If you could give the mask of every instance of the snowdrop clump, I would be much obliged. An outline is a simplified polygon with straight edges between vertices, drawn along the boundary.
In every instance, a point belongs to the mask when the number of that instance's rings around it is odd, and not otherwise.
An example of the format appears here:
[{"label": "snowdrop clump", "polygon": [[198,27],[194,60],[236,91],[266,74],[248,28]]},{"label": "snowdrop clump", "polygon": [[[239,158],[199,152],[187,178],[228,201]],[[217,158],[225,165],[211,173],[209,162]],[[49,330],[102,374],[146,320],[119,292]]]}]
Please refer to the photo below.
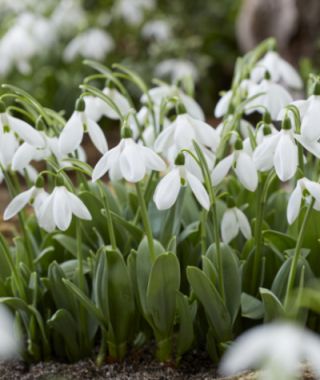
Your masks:
[{"label": "snowdrop clump", "polygon": [[[206,347],[211,358],[217,363],[230,343],[245,327],[275,320],[293,320],[311,327],[317,325],[320,309],[318,246],[320,235],[319,135],[317,120],[320,77],[310,76],[310,98],[294,100],[290,89],[302,87],[298,73],[276,53],[274,40],[266,40],[237,63],[231,89],[224,94],[214,110],[215,116],[221,116],[218,127],[212,127],[199,104],[179,81],[172,83],[159,82],[151,89],[140,76],[127,67],[117,64],[110,69],[92,61],[87,64],[99,73],[88,76],[80,86],[81,92],[70,118],[44,107],[31,95],[17,87],[6,85],[0,99],[0,177],[12,198],[4,212],[3,219],[17,237],[6,239],[0,232],[0,277],[1,301],[15,311],[17,324],[27,342],[24,355],[29,361],[57,357],[72,361],[91,355],[96,345],[100,345],[97,362],[102,364],[107,356],[121,360],[129,347],[133,350],[150,339],[156,340],[156,356],[160,361],[178,360],[192,348]],[[223,371],[231,372],[257,366],[264,359],[263,373],[281,378],[295,374],[300,360],[307,360],[313,367],[320,352],[316,337],[293,325],[282,324],[269,325],[242,337],[222,362]],[[119,131],[119,142],[110,141],[103,127],[105,119],[109,119]],[[85,161],[87,144],[96,150],[96,161]],[[134,85],[140,94],[134,99],[131,90]],[[239,356],[238,348],[248,352],[244,359]],[[282,360],[285,351],[288,361]]]}]

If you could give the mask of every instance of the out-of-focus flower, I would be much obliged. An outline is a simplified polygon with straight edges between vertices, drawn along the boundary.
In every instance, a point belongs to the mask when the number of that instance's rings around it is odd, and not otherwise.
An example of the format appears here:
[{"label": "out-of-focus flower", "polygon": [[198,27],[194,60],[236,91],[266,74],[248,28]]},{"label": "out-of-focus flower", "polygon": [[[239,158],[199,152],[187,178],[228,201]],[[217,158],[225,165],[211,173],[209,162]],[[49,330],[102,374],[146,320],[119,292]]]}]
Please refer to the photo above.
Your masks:
[{"label": "out-of-focus flower", "polygon": [[290,380],[302,374],[301,362],[306,361],[319,377],[320,375],[320,367],[319,363],[320,349],[320,338],[315,334],[298,326],[288,323],[278,322],[267,325],[256,327],[248,331],[238,338],[226,353],[221,362],[220,369],[223,374],[230,375],[249,369],[262,369],[259,379],[278,380]]},{"label": "out-of-focus flower", "polygon": [[153,10],[156,6],[156,0],[117,0],[114,6],[113,10],[114,14],[118,15],[124,19],[128,24],[135,26],[139,24],[143,21],[144,13],[147,11]]},{"label": "out-of-focus flower", "polygon": [[75,60],[78,57],[88,58],[96,60],[101,61],[105,58],[108,53],[113,50],[114,46],[114,42],[112,38],[108,33],[101,29],[96,28],[92,28],[83,32],[70,41],[66,47],[63,53],[63,57],[66,62],[70,62]]},{"label": "out-of-focus flower", "polygon": [[152,149],[136,143],[132,138],[132,132],[126,126],[124,136],[118,145],[103,155],[94,168],[92,175],[92,180],[95,181],[102,177],[106,173],[108,172],[111,180],[117,180],[123,178],[129,182],[135,183],[141,181],[149,170],[164,171],[166,167],[165,163]]},{"label": "out-of-focus flower", "polygon": [[155,191],[153,199],[158,209],[163,210],[170,208],[176,201],[181,188],[183,186],[189,185],[196,198],[203,208],[209,210],[210,206],[210,202],[208,194],[206,190],[198,178],[189,171],[185,166],[185,162],[184,153],[179,153],[175,161],[175,167],[166,175],[159,182]]},{"label": "out-of-focus flower", "polygon": [[197,81],[198,77],[199,77],[199,73],[195,65],[191,62],[186,60],[178,59],[168,59],[159,63],[155,68],[155,75],[161,77],[170,77],[171,82],[175,83],[184,78],[189,77],[193,79],[193,81]]},{"label": "out-of-focus flower", "polygon": [[154,40],[163,42],[168,40],[172,36],[172,32],[170,24],[166,20],[162,20],[158,19],[160,20],[153,20],[148,22],[143,26],[141,34],[146,39],[154,39]]},{"label": "out-of-focus flower", "polygon": [[301,78],[296,70],[289,63],[279,56],[278,52],[270,51],[259,61],[257,63],[251,73],[251,79],[256,82],[261,81],[264,77],[266,71],[268,71],[273,82],[281,82],[287,86],[293,88],[300,89],[304,86]]},{"label": "out-of-focus flower", "polygon": [[14,320],[13,316],[9,310],[4,305],[0,304],[0,360],[7,360],[17,358],[19,357],[19,352],[22,347],[22,340],[19,332],[15,329],[14,324]]}]

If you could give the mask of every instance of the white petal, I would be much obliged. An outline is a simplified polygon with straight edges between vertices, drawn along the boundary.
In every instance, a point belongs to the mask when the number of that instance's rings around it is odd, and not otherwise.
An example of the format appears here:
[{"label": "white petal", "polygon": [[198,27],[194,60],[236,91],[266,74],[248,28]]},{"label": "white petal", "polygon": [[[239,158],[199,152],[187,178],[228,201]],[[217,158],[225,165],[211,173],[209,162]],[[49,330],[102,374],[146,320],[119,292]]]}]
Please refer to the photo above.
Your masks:
[{"label": "white petal", "polygon": [[189,184],[193,193],[200,204],[204,209],[209,210],[210,206],[210,202],[208,194],[205,188],[197,177],[187,171],[186,176]]},{"label": "white petal", "polygon": [[89,135],[91,140],[95,146],[99,151],[102,155],[108,151],[108,146],[106,138],[104,134],[98,124],[92,120],[88,119],[87,120],[88,133]]},{"label": "white petal", "polygon": [[214,152],[218,148],[220,141],[220,136],[216,129],[215,129],[210,125],[200,120],[192,119],[194,118],[189,117],[189,119],[196,133],[197,139],[197,141],[204,145],[205,146],[210,147]]},{"label": "white petal", "polygon": [[55,230],[55,224],[53,214],[53,209],[54,193],[52,193],[44,200],[42,204],[39,208],[38,217],[39,226],[49,233]]},{"label": "white petal", "polygon": [[320,143],[317,141],[310,141],[305,139],[302,135],[296,134],[295,133],[294,137],[303,147],[316,157],[319,158],[320,158]]},{"label": "white petal", "polygon": [[166,169],[166,165],[164,161],[151,149],[143,146],[140,146],[140,150],[144,158],[145,164],[148,169],[158,171],[163,171]]},{"label": "white petal", "polygon": [[75,151],[80,145],[83,138],[83,133],[84,133],[82,120],[79,112],[75,111],[70,118],[63,129],[60,135],[59,140],[59,148],[62,155],[66,155]]},{"label": "white petal", "polygon": [[92,217],[88,209],[84,203],[75,195],[72,193],[68,191],[68,198],[70,205],[72,213],[76,216],[81,219],[88,220],[92,220]]},{"label": "white petal", "polygon": [[236,217],[237,217],[240,230],[243,235],[246,239],[250,239],[252,236],[251,227],[249,223],[248,219],[246,216],[240,209],[236,208],[235,209]]},{"label": "white petal", "polygon": [[285,60],[281,59],[279,63],[279,68],[281,72],[281,75],[283,80],[289,87],[298,89],[302,89],[303,85],[302,79],[301,78],[297,71],[287,62]]},{"label": "white petal", "polygon": [[277,175],[281,181],[286,181],[292,178],[295,174],[297,169],[298,163],[298,151],[297,147],[290,136],[285,132],[284,132],[280,138],[275,152],[274,159],[274,165]]},{"label": "white petal", "polygon": [[220,118],[226,114],[228,110],[229,105],[232,97],[232,92],[233,91],[229,90],[220,98],[216,106],[214,111],[214,115],[216,118]]},{"label": "white petal", "polygon": [[222,218],[221,225],[221,234],[223,242],[227,244],[236,237],[239,231],[239,226],[237,220],[236,214],[234,208],[229,208],[231,209],[227,209]]},{"label": "white petal", "polygon": [[302,195],[302,191],[299,183],[298,181],[297,185],[294,190],[291,194],[288,201],[287,210],[287,219],[289,224],[291,225],[296,219],[298,217],[301,205]]},{"label": "white petal", "polygon": [[28,143],[23,143],[17,150],[12,160],[12,169],[15,171],[20,171],[24,169],[33,159],[35,155],[36,151],[36,148]]},{"label": "white petal", "polygon": [[249,190],[250,191],[255,191],[257,187],[258,183],[258,179],[257,170],[252,159],[248,154],[243,151],[240,151],[238,157],[236,160],[236,163],[235,172],[239,180],[245,188]]},{"label": "white petal", "polygon": [[154,148],[156,152],[166,152],[168,148],[172,145],[173,141],[174,132],[176,124],[175,125],[175,122],[169,126],[162,131],[157,138],[154,144]]},{"label": "white petal", "polygon": [[320,122],[319,124],[320,116],[320,96],[314,96],[310,102],[310,104],[302,121],[301,129],[301,133],[303,137],[307,140],[311,141],[315,141],[319,140],[320,136]]},{"label": "white petal", "polygon": [[130,141],[126,141],[125,147],[120,155],[120,169],[123,176],[128,182],[132,182],[134,183],[138,182],[143,179],[146,173],[146,169],[143,156],[140,151],[138,146],[134,141],[130,139]]},{"label": "white petal", "polygon": [[9,115],[7,115],[10,126],[14,132],[18,134],[20,138],[32,145],[43,148],[45,146],[45,142],[42,136],[39,132],[26,122],[16,118]]},{"label": "white petal", "polygon": [[160,181],[157,186],[154,194],[153,199],[156,205],[159,210],[164,210],[170,208],[175,203],[179,193],[181,185],[180,180],[179,169],[175,168],[164,177]]},{"label": "white petal", "polygon": [[212,172],[212,173],[211,177],[213,185],[215,186],[219,185],[224,178],[225,178],[229,171],[233,163],[234,159],[234,154],[231,154],[220,161],[215,167]]},{"label": "white petal", "polygon": [[3,220],[7,220],[11,218],[21,211],[28,203],[31,199],[34,193],[35,189],[34,185],[33,187],[32,187],[28,190],[21,193],[12,199],[12,200],[6,208],[4,212]]},{"label": "white petal", "polygon": [[7,168],[11,163],[13,157],[15,153],[19,146],[19,143],[13,132],[9,132],[7,133],[3,133],[0,137],[0,161],[4,168]]},{"label": "white petal", "polygon": [[111,169],[115,162],[119,161],[120,153],[121,149],[120,144],[119,145],[114,148],[113,148],[102,156],[94,168],[92,175],[92,181],[94,182],[96,181],[104,175],[107,171]]},{"label": "white petal", "polygon": [[175,131],[174,134],[174,141],[178,147],[180,149],[187,148],[191,146],[192,145],[192,141],[196,139],[195,131],[194,131],[193,127],[189,121],[187,116],[186,114],[182,114],[177,117],[175,125],[176,125]]},{"label": "white petal", "polygon": [[180,91],[179,95],[186,109],[188,114],[190,114],[193,118],[205,121],[205,116],[203,111],[197,102],[191,97],[181,92]]},{"label": "white petal", "polygon": [[276,147],[279,139],[279,135],[275,135],[269,136],[264,137],[263,141],[258,145],[253,153],[253,160],[257,169],[261,171],[265,171],[270,170],[273,166],[273,161]]},{"label": "white petal", "polygon": [[63,231],[67,230],[70,225],[72,218],[71,206],[70,206],[68,194],[67,190],[62,186],[58,186],[60,187],[55,188],[52,208],[53,208],[53,218],[56,225],[59,229]]},{"label": "white petal", "polygon": [[316,182],[311,181],[305,178],[303,180],[306,188],[314,199],[318,202],[320,202],[320,184]]}]

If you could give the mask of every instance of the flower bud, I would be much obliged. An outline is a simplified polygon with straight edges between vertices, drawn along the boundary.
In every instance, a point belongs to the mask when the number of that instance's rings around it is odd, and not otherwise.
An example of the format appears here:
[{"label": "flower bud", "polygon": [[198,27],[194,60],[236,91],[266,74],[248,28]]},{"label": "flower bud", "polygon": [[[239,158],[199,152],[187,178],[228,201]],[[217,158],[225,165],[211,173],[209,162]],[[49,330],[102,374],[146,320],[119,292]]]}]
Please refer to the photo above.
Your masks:
[{"label": "flower bud", "polygon": [[56,186],[64,186],[64,179],[61,175],[57,175],[56,178],[55,182]]},{"label": "flower bud", "polygon": [[242,150],[243,148],[243,144],[241,140],[241,139],[238,138],[237,141],[236,141],[234,146],[235,150]]},{"label": "flower bud", "polygon": [[272,121],[270,113],[267,111],[263,114],[263,122],[266,124],[271,124]]},{"label": "flower bud", "polygon": [[43,188],[44,186],[44,179],[42,175],[38,175],[37,179],[36,177],[35,186],[38,188]]},{"label": "flower bud", "polygon": [[264,79],[266,80],[270,80],[271,78],[271,76],[268,70],[266,70],[264,74]]},{"label": "flower bud", "polygon": [[185,163],[185,158],[184,153],[180,152],[181,153],[178,153],[175,159],[175,165],[180,166],[184,165]]},{"label": "flower bud", "polygon": [[285,117],[282,122],[281,128],[284,130],[290,130],[292,126],[291,127],[291,122],[289,118],[290,117]]},{"label": "flower bud", "polygon": [[85,102],[83,98],[80,98],[76,101],[75,106],[75,110],[79,112],[81,112],[85,111]]},{"label": "flower bud", "polygon": [[320,83],[318,82],[316,82],[313,89],[313,94],[317,96],[319,96],[320,94]]},{"label": "flower bud", "polygon": [[266,136],[271,134],[272,132],[272,131],[269,125],[265,125],[263,128],[263,135]]},{"label": "flower bud", "polygon": [[130,127],[125,123],[121,129],[121,138],[125,139],[126,138],[132,138],[132,131]]}]

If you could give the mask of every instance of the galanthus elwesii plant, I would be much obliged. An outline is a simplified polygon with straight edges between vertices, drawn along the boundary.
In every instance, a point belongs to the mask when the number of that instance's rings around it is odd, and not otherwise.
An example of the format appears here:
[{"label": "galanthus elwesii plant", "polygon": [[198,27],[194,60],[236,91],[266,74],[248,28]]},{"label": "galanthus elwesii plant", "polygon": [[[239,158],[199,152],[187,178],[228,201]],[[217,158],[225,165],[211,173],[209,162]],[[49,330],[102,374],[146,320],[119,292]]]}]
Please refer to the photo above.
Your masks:
[{"label": "galanthus elwesii plant", "polygon": [[[191,349],[206,350],[216,365],[234,338],[253,325],[288,319],[317,331],[320,307],[319,258],[320,221],[319,146],[320,135],[318,125],[320,78],[310,74],[307,100],[293,100],[290,90],[298,88],[303,98],[302,82],[296,70],[275,52],[275,43],[271,38],[237,61],[232,85],[217,105],[214,113],[223,118],[216,129],[206,122],[200,105],[176,83],[172,85],[157,81],[157,86],[149,88],[142,78],[128,68],[117,64],[109,68],[91,61],[85,63],[96,71],[80,85],[81,92],[71,119],[65,120],[62,114],[43,106],[31,95],[12,85],[3,85],[4,93],[1,97],[0,152],[1,178],[12,198],[2,218],[11,225],[14,236],[0,234],[0,301],[12,309],[24,343],[20,353],[25,360],[34,361],[56,358],[72,361],[91,355],[98,346],[97,363],[101,365],[107,356],[121,361],[127,352],[155,342],[157,358],[162,361],[179,360]],[[276,365],[271,347],[277,340],[262,342],[269,326],[261,333],[253,334],[243,343],[247,351],[252,337],[260,351],[255,353],[257,360],[265,356]],[[119,142],[112,147],[101,126],[101,118],[111,118],[119,132]],[[87,131],[98,156],[93,166],[86,162],[83,152],[88,145],[83,138]],[[270,328],[271,332],[297,341],[295,327],[287,328],[283,322]],[[224,368],[241,369],[256,363],[254,359],[240,362],[235,350]],[[302,356],[313,361],[314,352],[319,350],[317,343],[313,349],[301,351]],[[134,85],[141,94],[139,104],[130,96]]]}]

